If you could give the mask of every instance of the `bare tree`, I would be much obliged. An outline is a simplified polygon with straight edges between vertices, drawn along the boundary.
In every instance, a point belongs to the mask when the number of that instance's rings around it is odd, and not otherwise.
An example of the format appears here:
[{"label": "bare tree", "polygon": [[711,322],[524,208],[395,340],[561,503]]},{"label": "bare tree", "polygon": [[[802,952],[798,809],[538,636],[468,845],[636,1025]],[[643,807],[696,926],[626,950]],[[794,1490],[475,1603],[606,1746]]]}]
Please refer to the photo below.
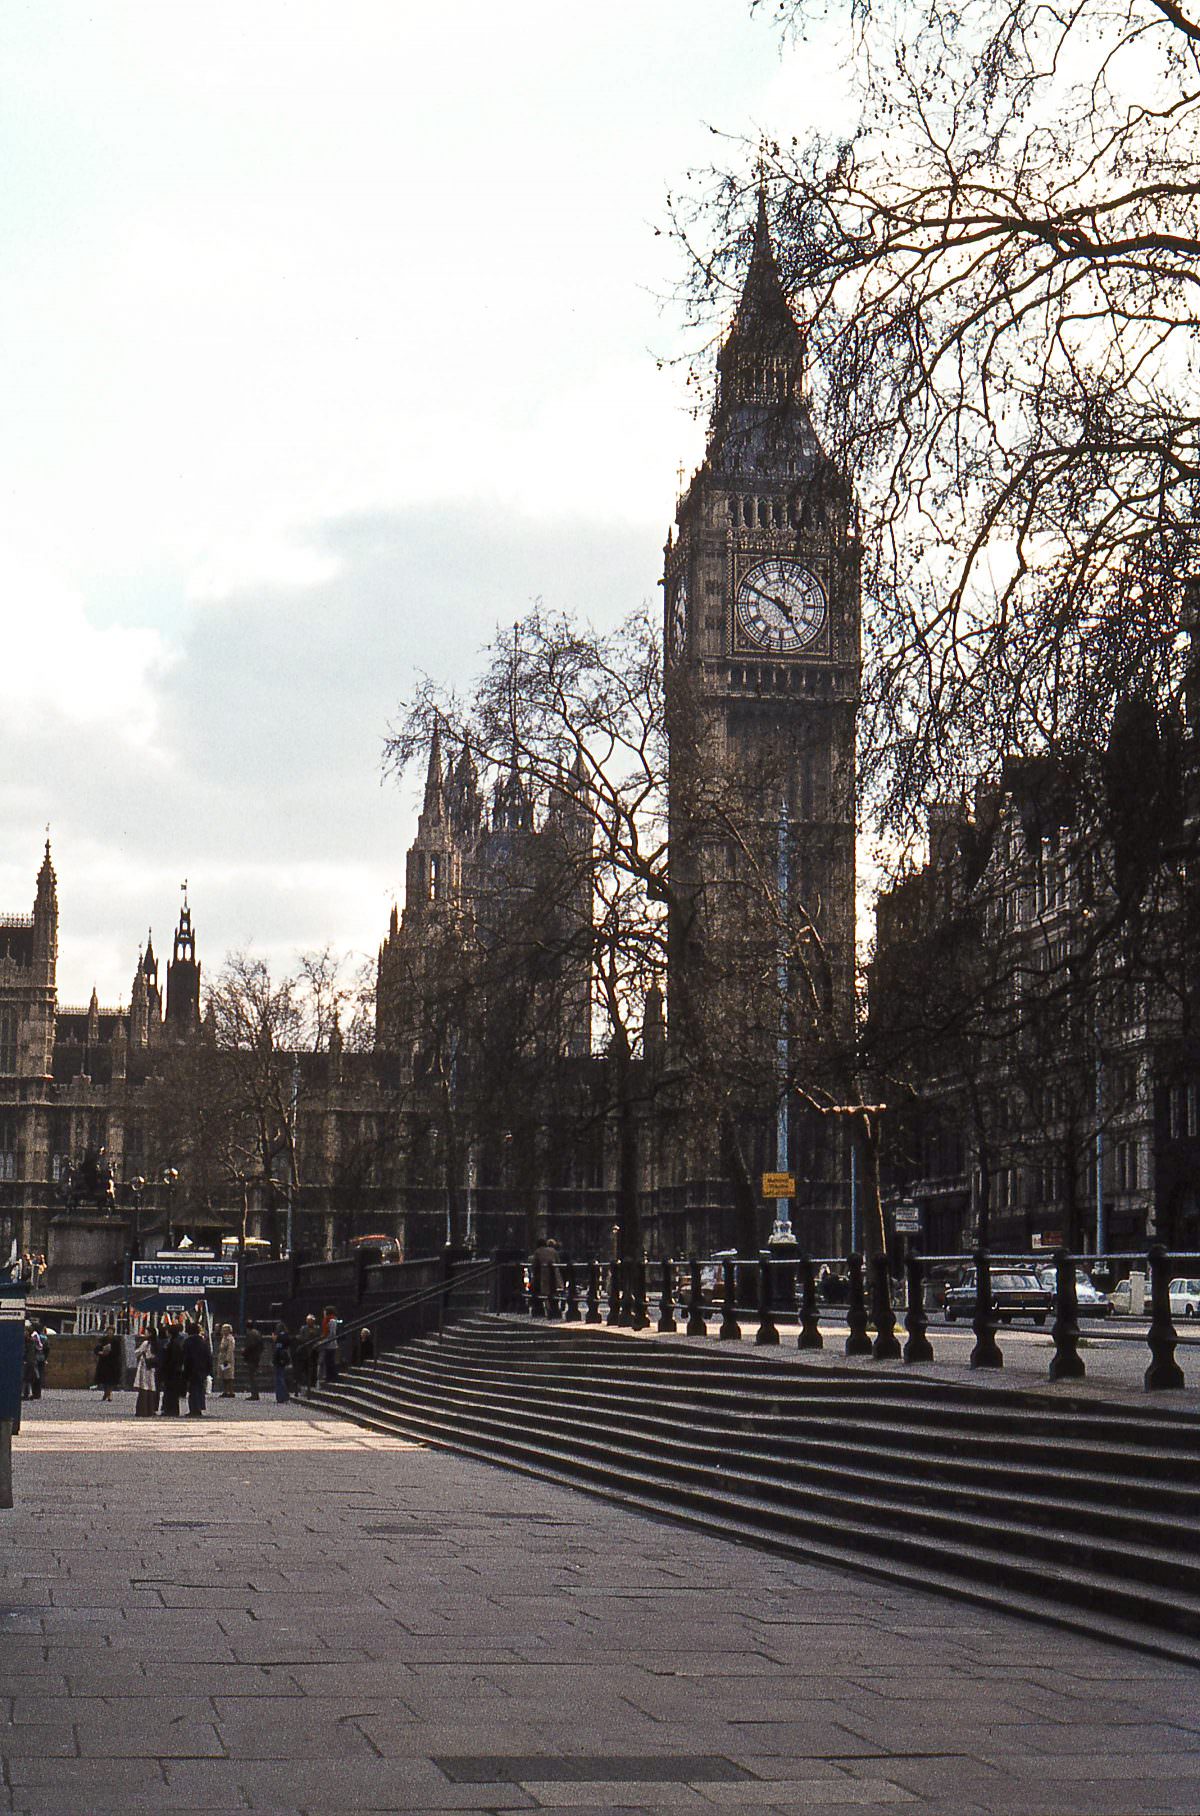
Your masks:
[{"label": "bare tree", "polygon": [[[1102,752],[1117,701],[1136,692],[1160,710],[1178,698],[1184,677],[1178,630],[1182,582],[1196,565],[1200,234],[1200,17],[1174,0],[1085,0],[1064,10],[1025,0],[984,0],[889,7],[851,0],[843,13],[857,118],[837,142],[797,138],[750,147],[769,193],[780,258],[803,328],[810,386],[824,441],[857,483],[863,507],[866,664],[861,746],[863,774],[882,822],[894,838],[919,839],[921,807],[999,769],[1010,751]],[[750,218],[745,173],[714,173],[674,209],[689,255],[698,317],[711,320],[742,257]],[[805,30],[816,15],[807,0],[757,0],[790,30]]]}]

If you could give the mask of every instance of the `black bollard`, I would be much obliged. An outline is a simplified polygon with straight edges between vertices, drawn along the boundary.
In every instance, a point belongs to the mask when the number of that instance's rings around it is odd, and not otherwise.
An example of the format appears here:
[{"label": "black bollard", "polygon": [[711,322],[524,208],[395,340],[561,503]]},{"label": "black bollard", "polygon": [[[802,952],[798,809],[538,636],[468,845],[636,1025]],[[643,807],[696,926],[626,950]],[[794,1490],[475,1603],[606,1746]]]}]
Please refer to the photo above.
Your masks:
[{"label": "black bollard", "polygon": [[990,1259],[987,1249],[976,1248],[973,1255],[976,1274],[976,1294],[973,1327],[977,1340],[969,1359],[971,1368],[1003,1368],[1003,1356],[996,1342],[998,1324],[993,1307],[990,1274]]},{"label": "black bollard", "polygon": [[662,1287],[660,1301],[660,1313],[657,1323],[657,1330],[661,1333],[676,1333],[678,1328],[675,1316],[675,1303],[673,1286],[674,1264],[673,1259],[667,1258],[662,1263]]},{"label": "black bollard", "polygon": [[577,1283],[574,1263],[569,1261],[565,1265],[566,1283],[566,1296],[564,1314],[564,1322],[581,1322],[581,1314],[578,1300]]},{"label": "black bollard", "polygon": [[823,1338],[820,1330],[815,1275],[812,1262],[807,1255],[800,1260],[801,1282],[801,1321],[798,1343],[800,1349],[823,1349]]},{"label": "black bollard", "polygon": [[755,1339],[757,1345],[778,1345],[780,1341],[779,1332],[773,1317],[771,1267],[768,1256],[760,1255],[758,1263],[758,1303],[759,1321]]},{"label": "black bollard", "polygon": [[622,1297],[622,1278],[623,1264],[618,1257],[609,1264],[609,1298],[606,1322],[608,1326],[616,1326],[620,1320]]},{"label": "black bollard", "polygon": [[1074,1258],[1065,1247],[1059,1246],[1055,1252],[1056,1292],[1055,1297],[1055,1316],[1051,1331],[1054,1349],[1047,1372],[1050,1380],[1081,1378],[1086,1375],[1086,1364],[1077,1351],[1080,1337],[1075,1262]]},{"label": "black bollard", "polygon": [[622,1328],[632,1327],[635,1292],[635,1263],[631,1256],[622,1257],[620,1272],[619,1308],[617,1323]]},{"label": "black bollard", "polygon": [[702,1301],[701,1265],[698,1259],[692,1259],[689,1264],[689,1292],[688,1315],[686,1334],[690,1336],[707,1336],[707,1322]]},{"label": "black bollard", "polygon": [[872,1314],[877,1333],[871,1350],[875,1360],[900,1359],[901,1347],[897,1337],[891,1291],[891,1284],[886,1253],[880,1252],[871,1257]]},{"label": "black bollard", "polygon": [[872,1343],[867,1333],[868,1325],[864,1286],[864,1264],[862,1254],[854,1253],[849,1256],[848,1329],[844,1352],[847,1356],[872,1354]]},{"label": "black bollard", "polygon": [[633,1282],[632,1287],[633,1294],[630,1321],[631,1327],[636,1330],[646,1329],[650,1322],[648,1308],[646,1263],[644,1258],[638,1258],[632,1265]]},{"label": "black bollard", "polygon": [[1185,1385],[1183,1371],[1175,1359],[1177,1336],[1170,1310],[1169,1287],[1172,1263],[1164,1245],[1156,1244],[1149,1251],[1148,1258],[1151,1280],[1151,1318],[1147,1339],[1152,1359],[1143,1377],[1146,1390],[1182,1389]]},{"label": "black bollard", "polygon": [[718,1334],[720,1340],[740,1340],[742,1333],[736,1314],[737,1286],[735,1261],[727,1259],[723,1263],[723,1300],[722,1319]]},{"label": "black bollard", "polygon": [[906,1264],[907,1296],[908,1302],[904,1323],[908,1336],[903,1349],[903,1358],[906,1363],[933,1361],[934,1353],[927,1336],[928,1323],[924,1303],[925,1270],[923,1261],[919,1256],[909,1255]]},{"label": "black bollard", "polygon": [[601,1273],[600,1264],[596,1259],[589,1264],[585,1324],[596,1325],[602,1322],[600,1307],[601,1285]]}]

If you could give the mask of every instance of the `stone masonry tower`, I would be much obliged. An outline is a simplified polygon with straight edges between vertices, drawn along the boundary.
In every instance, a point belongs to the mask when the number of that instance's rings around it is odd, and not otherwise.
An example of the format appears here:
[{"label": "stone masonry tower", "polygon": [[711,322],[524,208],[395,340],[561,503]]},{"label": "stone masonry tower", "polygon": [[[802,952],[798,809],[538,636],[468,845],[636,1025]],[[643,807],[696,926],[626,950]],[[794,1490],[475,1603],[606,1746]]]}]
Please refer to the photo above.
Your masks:
[{"label": "stone masonry tower", "polygon": [[[805,398],[801,337],[783,291],[761,193],[753,246],[739,307],[718,359],[718,391],[705,458],[682,499],[665,553],[666,706],[671,766],[670,835],[673,898],[668,1009],[671,1039],[703,1055],[710,1046],[735,1078],[730,1091],[763,1109],[746,1147],[747,1170],[774,1167],[772,1077],[780,1074],[779,960],[787,953],[791,1003],[788,1054],[793,1074],[839,1098],[834,1055],[848,1033],[852,1006],[855,878],[855,724],[860,658],[858,547],[852,488],[818,443]],[[805,1151],[800,1119],[793,1120],[792,1164],[813,1183],[811,1207],[829,1213],[838,1163],[826,1139],[824,1157]]]}]

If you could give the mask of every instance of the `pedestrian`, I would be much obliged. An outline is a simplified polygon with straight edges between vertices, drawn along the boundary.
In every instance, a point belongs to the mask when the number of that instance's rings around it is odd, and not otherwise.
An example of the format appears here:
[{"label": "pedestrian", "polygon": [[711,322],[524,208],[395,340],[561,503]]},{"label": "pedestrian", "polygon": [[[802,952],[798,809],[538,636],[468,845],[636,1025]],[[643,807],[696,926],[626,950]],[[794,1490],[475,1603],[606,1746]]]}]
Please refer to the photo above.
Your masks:
[{"label": "pedestrian", "polygon": [[160,1334],[160,1353],[161,1415],[170,1417],[181,1416],[181,1396],[187,1388],[187,1373],[184,1352],[184,1336],[177,1322],[169,1322]]},{"label": "pedestrian", "polygon": [[243,1345],[243,1361],[249,1386],[248,1398],[255,1401],[259,1400],[258,1374],[264,1347],[264,1339],[255,1324],[247,1324]]},{"label": "pedestrian", "polygon": [[554,1318],[558,1315],[557,1297],[558,1283],[558,1247],[543,1234],[539,1238],[531,1257],[531,1316]]},{"label": "pedestrian", "polygon": [[213,1354],[211,1346],[200,1325],[194,1320],[189,1320],[183,1346],[183,1356],[187,1387],[188,1413],[189,1417],[200,1417],[205,1413],[207,1382],[213,1371]]},{"label": "pedestrian", "polygon": [[54,1333],[39,1319],[34,1319],[34,1328],[39,1340],[36,1362],[36,1377],[33,1398],[41,1398],[44,1391],[51,1339]]},{"label": "pedestrian", "polygon": [[26,1319],[24,1329],[24,1340],[22,1364],[22,1399],[39,1399],[41,1395],[41,1342],[38,1331],[33,1321]]},{"label": "pedestrian", "polygon": [[102,1397],[105,1402],[111,1402],[113,1388],[121,1384],[123,1373],[123,1362],[119,1334],[110,1327],[102,1333],[100,1340],[94,1347],[95,1368],[94,1384],[102,1390]]},{"label": "pedestrian", "polygon": [[276,1330],[272,1356],[274,1373],[275,1396],[278,1404],[288,1403],[289,1398],[288,1374],[292,1361],[292,1345],[286,1326],[281,1323]]},{"label": "pedestrian", "polygon": [[216,1363],[215,1372],[221,1399],[235,1399],[236,1346],[231,1324],[225,1323],[222,1327],[216,1354]]},{"label": "pedestrian", "polygon": [[373,1334],[370,1327],[363,1326],[360,1333],[359,1342],[359,1359],[361,1363],[373,1362],[376,1354]]},{"label": "pedestrian", "polygon": [[137,1345],[135,1353],[134,1387],[136,1392],[135,1417],[153,1417],[158,1408],[158,1392],[156,1382],[156,1353],[153,1335],[148,1327]]},{"label": "pedestrian", "polygon": [[314,1315],[308,1314],[292,1346],[298,1390],[303,1389],[309,1399],[316,1385],[320,1357],[321,1331]]},{"label": "pedestrian", "polygon": [[322,1322],[320,1348],[324,1363],[324,1378],[327,1383],[337,1382],[338,1376],[338,1336],[340,1325],[334,1307],[326,1307]]}]

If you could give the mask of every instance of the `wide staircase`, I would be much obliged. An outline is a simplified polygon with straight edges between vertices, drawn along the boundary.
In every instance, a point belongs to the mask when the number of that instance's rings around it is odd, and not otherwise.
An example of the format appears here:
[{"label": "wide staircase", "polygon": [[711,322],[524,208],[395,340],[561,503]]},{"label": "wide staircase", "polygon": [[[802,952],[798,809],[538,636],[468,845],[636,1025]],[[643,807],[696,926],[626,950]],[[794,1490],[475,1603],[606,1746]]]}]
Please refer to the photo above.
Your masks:
[{"label": "wide staircase", "polygon": [[369,1427],[462,1452],[805,1561],[819,1561],[1045,1620],[1200,1665],[1200,1415],[1181,1410],[1039,1396],[1018,1390],[888,1376],[769,1360],[761,1353],[712,1352],[607,1332],[476,1315],[354,1370],[315,1397],[322,1405]]}]

